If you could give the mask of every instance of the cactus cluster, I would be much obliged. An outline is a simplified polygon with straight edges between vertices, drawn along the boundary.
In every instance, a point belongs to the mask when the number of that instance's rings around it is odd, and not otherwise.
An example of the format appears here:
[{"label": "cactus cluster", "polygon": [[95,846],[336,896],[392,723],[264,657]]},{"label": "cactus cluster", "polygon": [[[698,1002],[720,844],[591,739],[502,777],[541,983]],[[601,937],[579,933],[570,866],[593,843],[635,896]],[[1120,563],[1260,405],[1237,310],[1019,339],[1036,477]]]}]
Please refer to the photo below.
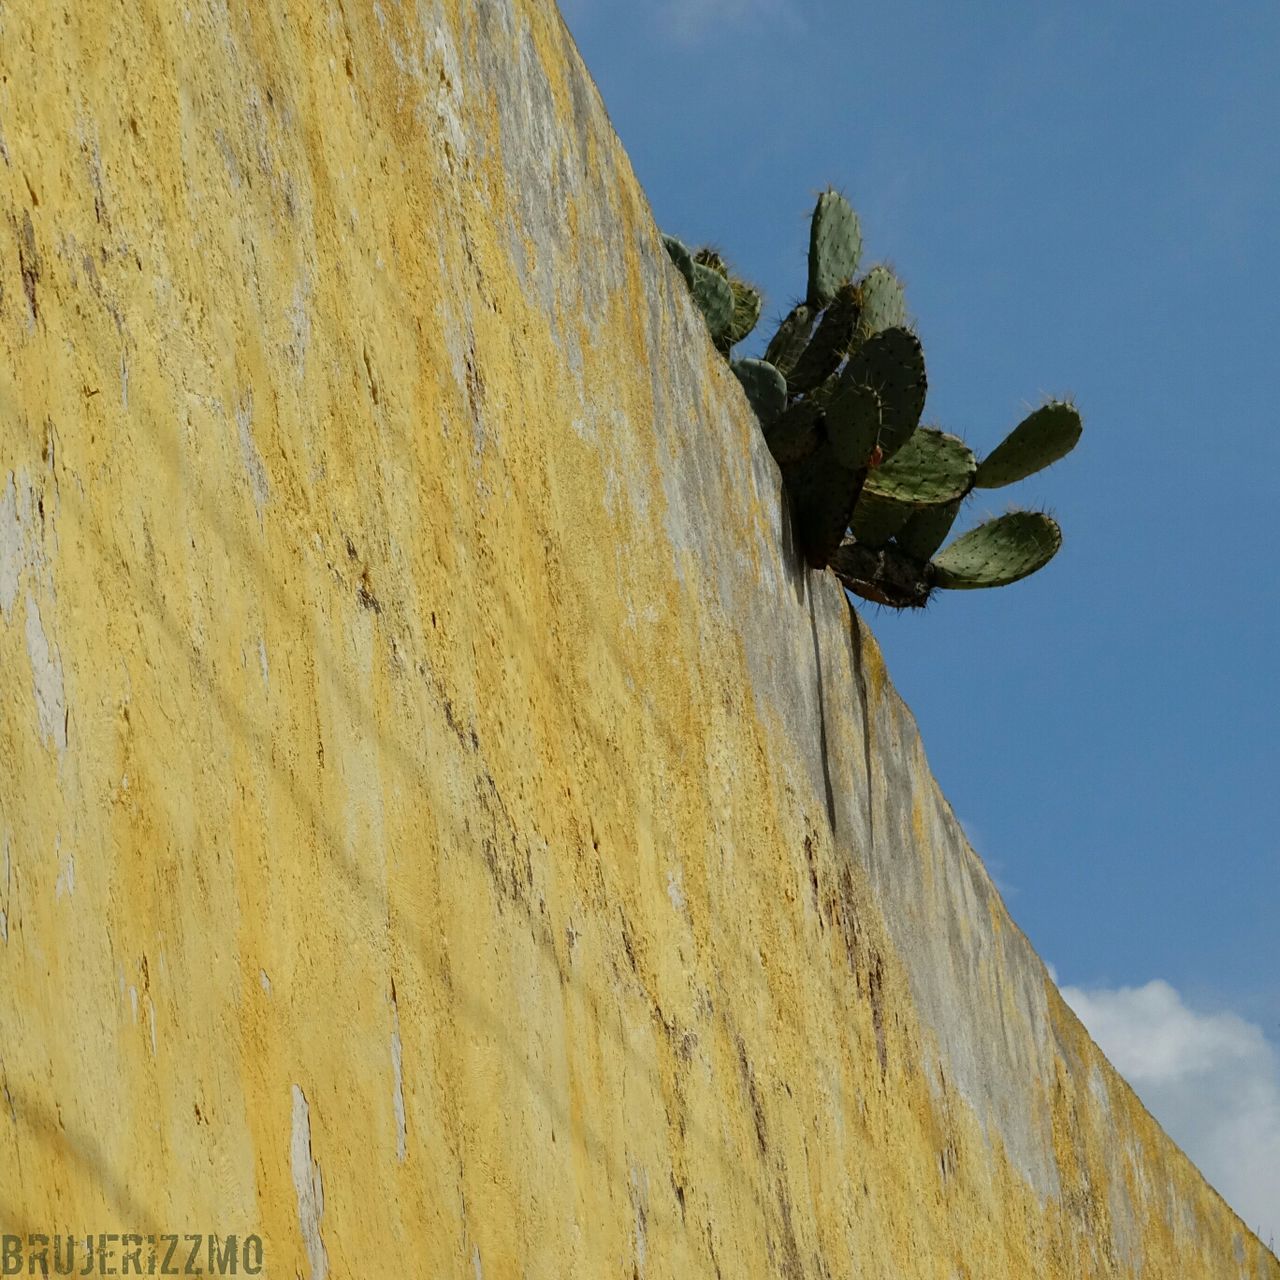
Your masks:
[{"label": "cactus cluster", "polygon": [[684,277],[694,299],[703,315],[714,344],[727,358],[732,347],[752,333],[761,314],[762,296],[758,289],[733,275],[718,251],[707,247],[692,252],[674,236],[663,235],[663,241],[671,260]]},{"label": "cactus cluster", "polygon": [[1051,517],[1034,511],[1013,511],[979,525],[939,552],[964,501],[974,490],[1001,488],[1029,476],[1065,456],[1077,443],[1083,427],[1077,410],[1066,402],[1050,402],[1030,414],[981,463],[959,438],[928,426],[919,426],[889,462],[868,472],[847,533],[829,559],[829,567],[851,591],[873,601],[898,607],[917,607],[925,604],[934,588],[968,589],[1004,586],[1030,574],[1047,564],[1061,545],[1061,529]]},{"label": "cactus cluster", "polygon": [[843,195],[830,189],[819,197],[811,222],[807,288],[804,298],[783,318],[762,359],[731,359],[731,348],[750,333],[761,314],[760,292],[732,275],[717,252],[705,249],[693,253],[671,236],[663,240],[706,319],[713,341],[740,380],[786,482],[798,541],[810,565],[830,568],[849,590],[869,600],[899,608],[923,606],[935,588],[968,589],[1007,585],[1043,567],[1061,545],[1061,531],[1053,519],[1039,512],[1014,511],[979,525],[939,552],[966,497],[977,488],[996,489],[1030,476],[1070,452],[1082,432],[1079,414],[1071,404],[1052,401],[1033,412],[981,463],[959,437],[920,423],[928,384],[920,341],[908,324],[903,284],[887,266],[874,264],[858,279],[863,242],[858,217]]}]

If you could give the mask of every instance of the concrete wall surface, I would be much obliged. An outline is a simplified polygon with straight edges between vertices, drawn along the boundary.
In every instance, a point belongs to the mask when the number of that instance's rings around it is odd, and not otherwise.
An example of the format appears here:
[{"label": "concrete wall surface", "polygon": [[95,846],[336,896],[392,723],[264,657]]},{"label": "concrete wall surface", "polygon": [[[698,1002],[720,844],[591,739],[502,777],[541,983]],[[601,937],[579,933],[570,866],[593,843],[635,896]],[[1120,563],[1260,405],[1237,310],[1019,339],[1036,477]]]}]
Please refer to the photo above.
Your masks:
[{"label": "concrete wall surface", "polygon": [[34,1233],[260,1235],[269,1276],[1046,1278],[1112,1276],[1278,1280],[1280,1267],[1160,1130],[1090,1041],[1008,914],[932,778],[913,721],[835,580],[803,569],[792,545],[777,473],[737,384],[710,345],[595,91],[550,0],[189,0],[7,0],[0,4],[0,1231],[28,1253]]}]

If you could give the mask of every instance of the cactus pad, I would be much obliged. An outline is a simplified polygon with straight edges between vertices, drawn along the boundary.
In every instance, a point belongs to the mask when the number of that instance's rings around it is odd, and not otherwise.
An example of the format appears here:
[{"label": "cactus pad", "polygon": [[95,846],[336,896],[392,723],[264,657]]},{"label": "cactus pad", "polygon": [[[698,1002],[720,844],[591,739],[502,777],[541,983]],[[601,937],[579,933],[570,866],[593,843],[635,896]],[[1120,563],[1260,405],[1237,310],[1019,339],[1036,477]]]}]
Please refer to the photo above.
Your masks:
[{"label": "cactus pad", "polygon": [[[981,524],[940,551],[966,496],[976,487],[999,488],[1023,479],[1069,454],[1082,433],[1080,415],[1068,402],[1049,402],[1026,417],[980,464],[960,438],[920,424],[928,390],[921,342],[908,326],[904,286],[888,265],[876,264],[854,283],[862,248],[859,219],[845,198],[831,188],[820,195],[811,221],[806,295],[781,322],[763,358],[730,361],[782,472],[795,539],[811,567],[829,567],[850,592],[894,608],[922,607],[936,588],[969,589],[1005,586],[1041,569],[1061,547],[1061,530],[1048,515],[1019,510]],[[722,255],[711,246],[692,251],[673,236],[662,236],[664,247],[690,288],[717,349],[726,356],[755,329],[762,311],[760,290],[734,276]]]},{"label": "cactus pad", "polygon": [[811,339],[787,376],[790,394],[801,394],[813,390],[838,369],[853,338],[857,316],[856,292],[853,286],[847,285],[841,287],[823,314]]},{"label": "cactus pad", "polygon": [[814,452],[821,440],[820,425],[822,414],[820,406],[811,399],[796,401],[769,424],[765,432],[766,442],[776,461],[781,465],[798,462]]},{"label": "cactus pad", "polygon": [[961,498],[968,492],[977,465],[972,451],[957,437],[930,427],[918,427],[900,449],[883,465],[869,474],[863,500],[872,495],[916,507],[933,506]]},{"label": "cactus pad", "polygon": [[744,281],[730,276],[729,281],[734,303],[732,315],[726,341],[731,346],[745,339],[757,325],[762,309],[762,296],[759,290]]},{"label": "cactus pad", "polygon": [[807,458],[783,468],[797,537],[807,561],[815,568],[824,567],[844,536],[861,487],[861,474],[839,464],[829,442],[823,442]]},{"label": "cactus pad", "polygon": [[918,338],[906,328],[894,327],[875,335],[855,351],[841,375],[841,381],[872,387],[882,401],[882,422],[879,442],[886,460],[904,445],[916,428],[925,403],[927,384],[922,348]]},{"label": "cactus pad", "polygon": [[1043,513],[1016,511],[986,522],[960,537],[935,558],[932,565],[938,586],[954,589],[970,589],[1003,586],[1025,577],[1043,567],[1057,552],[1061,544],[1061,531],[1056,522]]},{"label": "cactus pad", "polygon": [[898,532],[912,515],[913,507],[888,498],[870,493],[865,485],[852,515],[851,532],[860,544],[875,549],[885,546]]},{"label": "cactus pad", "polygon": [[829,304],[840,287],[852,278],[857,269],[861,253],[861,233],[858,217],[844,196],[830,188],[820,196],[814,211],[811,226],[807,303],[821,309]]},{"label": "cactus pad", "polygon": [[881,405],[878,395],[870,388],[854,384],[838,384],[826,407],[826,431],[836,457],[842,464],[852,469],[865,469],[879,437],[881,424]]},{"label": "cactus pad", "polygon": [[702,312],[713,340],[718,340],[727,332],[732,320],[734,301],[732,291],[726,279],[714,270],[696,261],[693,265],[693,280],[692,291],[694,299]]},{"label": "cactus pad", "polygon": [[962,504],[962,498],[944,504],[916,509],[895,536],[895,541],[906,555],[921,563],[929,561],[945,540],[951,529]]},{"label": "cactus pad", "polygon": [[906,326],[907,318],[904,289],[900,280],[886,265],[876,265],[871,268],[858,285],[859,316],[857,330],[857,341],[861,342],[886,329]]},{"label": "cactus pad", "polygon": [[979,465],[975,478],[975,487],[996,488],[1014,483],[1054,463],[1072,450],[1083,432],[1079,412],[1072,405],[1062,402],[1051,402],[1036,410],[1021,422]]},{"label": "cactus pad", "polygon": [[839,546],[830,559],[828,567],[848,590],[874,602],[898,608],[919,608],[926,604],[932,589],[931,572],[927,566],[913,560],[891,545],[876,550],[861,543],[846,542]]},{"label": "cactus pad", "polygon": [[787,385],[785,378],[771,365],[763,360],[744,359],[731,363],[731,369],[742,385],[746,395],[762,426],[767,429],[786,407]]},{"label": "cactus pad", "polygon": [[668,254],[674,264],[684,277],[691,290],[694,286],[693,259],[689,249],[676,237],[663,234],[662,240]]},{"label": "cactus pad", "polygon": [[817,310],[802,302],[794,308],[783,320],[766,350],[764,358],[780,370],[785,376],[789,374],[809,342],[818,314]]}]

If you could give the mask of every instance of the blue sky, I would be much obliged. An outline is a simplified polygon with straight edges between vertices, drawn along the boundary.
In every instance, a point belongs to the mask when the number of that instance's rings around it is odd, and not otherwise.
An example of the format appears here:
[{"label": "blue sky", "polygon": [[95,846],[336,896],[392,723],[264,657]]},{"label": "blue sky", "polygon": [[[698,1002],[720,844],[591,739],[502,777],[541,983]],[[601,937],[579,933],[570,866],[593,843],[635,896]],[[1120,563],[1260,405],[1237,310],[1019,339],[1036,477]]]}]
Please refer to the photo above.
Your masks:
[{"label": "blue sky", "polygon": [[[777,319],[803,288],[808,211],[828,181],[845,190],[863,218],[864,261],[889,260],[904,278],[930,370],[927,415],[984,452],[1046,395],[1073,395],[1084,415],[1085,438],[1068,460],[1007,494],[1019,504],[1048,506],[1064,525],[1065,549],[1043,573],[1002,591],[944,593],[923,617],[866,610],[898,687],[917,715],[934,771],[1037,950],[1054,965],[1071,1002],[1158,1116],[1262,1237],[1280,1238],[1280,602],[1275,557],[1280,461],[1275,348],[1280,336],[1280,7],[1267,3],[996,4],[909,0],[879,6],[800,0],[564,0],[562,9],[663,228],[694,244],[711,241],[767,293],[766,315]],[[967,511],[960,528],[1006,506],[1004,493]],[[1249,1159],[1233,1157],[1233,1134],[1251,1134]]]}]

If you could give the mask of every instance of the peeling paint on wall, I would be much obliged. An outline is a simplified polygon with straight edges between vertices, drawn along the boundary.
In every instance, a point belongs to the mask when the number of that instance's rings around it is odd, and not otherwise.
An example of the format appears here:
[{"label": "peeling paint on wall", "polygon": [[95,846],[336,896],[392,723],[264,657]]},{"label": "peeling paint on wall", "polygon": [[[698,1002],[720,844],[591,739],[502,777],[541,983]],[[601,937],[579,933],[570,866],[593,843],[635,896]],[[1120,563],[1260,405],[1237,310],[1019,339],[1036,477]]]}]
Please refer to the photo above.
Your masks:
[{"label": "peeling paint on wall", "polygon": [[290,1158],[294,1188],[296,1193],[298,1222],[310,1270],[310,1280],[324,1280],[328,1273],[328,1257],[321,1231],[324,1208],[323,1180],[319,1164],[313,1158],[312,1153],[309,1105],[301,1088],[295,1083],[292,1087],[292,1129],[290,1147]]},{"label": "peeling paint on wall", "polygon": [[6,478],[4,488],[0,495],[0,613],[7,619],[11,614],[17,594],[20,576],[24,565],[23,532],[19,517],[15,476],[11,473]]},{"label": "peeling paint on wall", "polygon": [[26,617],[25,628],[27,653],[31,666],[39,737],[61,754],[67,748],[67,714],[61,661],[58,649],[50,644],[43,625],[39,605],[29,592],[26,597]]},{"label": "peeling paint on wall", "polygon": [[68,852],[64,857],[61,853],[61,842],[59,837],[55,845],[55,857],[59,866],[58,876],[55,885],[55,899],[61,899],[64,895],[69,898],[75,893],[75,862],[74,855]]}]

